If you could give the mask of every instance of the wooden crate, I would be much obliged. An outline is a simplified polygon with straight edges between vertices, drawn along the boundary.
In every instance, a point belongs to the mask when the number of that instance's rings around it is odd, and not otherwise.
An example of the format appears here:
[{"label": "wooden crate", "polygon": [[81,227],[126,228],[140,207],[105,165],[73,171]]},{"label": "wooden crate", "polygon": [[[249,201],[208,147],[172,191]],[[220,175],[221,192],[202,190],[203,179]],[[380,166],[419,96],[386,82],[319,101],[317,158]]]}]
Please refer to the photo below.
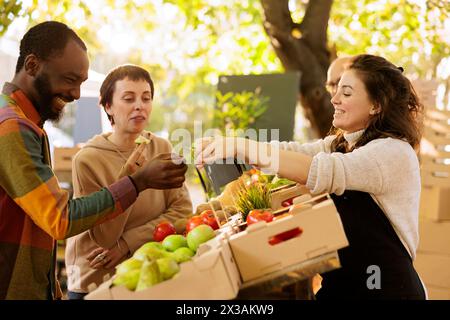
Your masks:
[{"label": "wooden crate", "polygon": [[72,169],[72,162],[73,158],[75,155],[80,149],[80,147],[66,148],[68,147],[55,147],[54,149],[53,162],[53,167],[54,171],[71,171]]},{"label": "wooden crate", "polygon": [[450,111],[440,110],[433,108],[427,108],[426,110],[424,131],[421,143],[420,156],[422,187],[420,209],[421,216],[435,221],[450,220]]},{"label": "wooden crate", "polygon": [[450,299],[450,221],[436,222],[422,217],[419,221],[419,233],[420,239],[416,259],[414,263],[415,267],[427,289],[429,299],[435,300]]}]

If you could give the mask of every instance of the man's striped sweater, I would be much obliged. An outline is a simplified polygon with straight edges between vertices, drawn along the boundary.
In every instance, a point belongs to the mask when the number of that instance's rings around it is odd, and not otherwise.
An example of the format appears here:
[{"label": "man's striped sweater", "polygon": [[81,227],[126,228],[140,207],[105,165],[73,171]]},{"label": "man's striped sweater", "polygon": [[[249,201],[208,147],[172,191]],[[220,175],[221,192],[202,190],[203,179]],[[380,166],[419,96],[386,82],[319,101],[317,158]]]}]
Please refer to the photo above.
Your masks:
[{"label": "man's striped sweater", "polygon": [[110,186],[83,198],[69,200],[68,192],[60,188],[58,181],[51,168],[47,134],[43,131],[41,118],[33,105],[21,90],[7,82],[0,98],[0,264],[0,299],[53,299],[58,297],[58,288],[55,277],[56,249],[56,240],[71,237],[124,212],[136,200],[137,194],[135,188],[129,177],[125,177]]}]

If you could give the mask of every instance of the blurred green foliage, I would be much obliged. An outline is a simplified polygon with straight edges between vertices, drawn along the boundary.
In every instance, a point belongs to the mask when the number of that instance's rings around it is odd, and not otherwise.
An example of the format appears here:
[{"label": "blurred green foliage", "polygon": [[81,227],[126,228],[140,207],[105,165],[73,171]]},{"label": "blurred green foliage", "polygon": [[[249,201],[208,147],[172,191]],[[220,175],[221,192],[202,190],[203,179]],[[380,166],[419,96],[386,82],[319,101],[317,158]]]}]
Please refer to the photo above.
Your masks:
[{"label": "blurred green foliage", "polygon": [[230,92],[222,94],[219,90],[216,94],[217,105],[215,110],[214,125],[215,128],[224,129],[236,133],[236,130],[245,130],[252,127],[255,122],[268,108],[269,97],[262,96],[258,87],[255,92],[243,91],[238,93]]},{"label": "blurred green foliage", "polygon": [[[27,19],[29,26],[50,19],[66,22],[79,33],[88,45],[91,64],[95,70],[105,73],[118,64],[129,62],[141,65],[149,70],[155,82],[156,93],[150,127],[151,131],[162,131],[171,132],[179,127],[192,131],[194,120],[202,121],[205,128],[213,125],[216,96],[216,86],[219,75],[282,72],[282,67],[263,28],[264,18],[260,0],[156,0],[152,1],[76,0],[30,0],[25,2],[20,0],[0,0],[0,35],[4,35],[15,18]],[[330,49],[336,51],[337,55],[348,54],[369,53],[381,55],[405,69],[406,74],[424,78],[435,78],[442,66],[442,62],[450,56],[450,2],[446,0],[340,0],[333,3],[329,21],[328,34]],[[294,22],[301,23],[308,0],[289,0],[289,6]],[[249,124],[251,119],[247,118],[241,126]],[[448,76],[444,80],[450,88]],[[238,125],[231,120],[233,126]],[[286,2],[280,0],[280,5]]]}]

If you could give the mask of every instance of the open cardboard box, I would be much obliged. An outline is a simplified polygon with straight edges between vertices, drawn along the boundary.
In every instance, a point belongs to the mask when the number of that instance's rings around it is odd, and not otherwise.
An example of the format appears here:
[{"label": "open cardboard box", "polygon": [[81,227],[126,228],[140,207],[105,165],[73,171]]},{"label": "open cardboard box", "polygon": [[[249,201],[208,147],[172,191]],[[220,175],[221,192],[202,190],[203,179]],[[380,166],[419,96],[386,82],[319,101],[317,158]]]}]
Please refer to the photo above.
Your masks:
[{"label": "open cardboard box", "polygon": [[229,246],[220,235],[215,238],[201,245],[198,250],[197,254],[192,260],[180,264],[180,272],[173,278],[165,281],[144,290],[138,291],[131,291],[123,286],[112,286],[112,279],[105,282],[96,289],[88,294],[84,299],[91,300],[146,300],[150,299],[173,300],[213,300],[232,299],[236,297],[241,283],[239,273],[233,258]]},{"label": "open cardboard box", "polygon": [[273,210],[277,210],[283,207],[282,203],[287,200],[301,196],[310,193],[309,189],[303,185],[297,184],[295,185],[291,185],[285,186],[272,190],[271,197],[271,205]]},{"label": "open cardboard box", "polygon": [[[172,299],[188,300],[223,299],[232,299],[237,297],[238,292],[246,283],[270,274],[279,272],[292,266],[333,252],[348,245],[341,221],[333,202],[329,196],[325,194],[308,200],[292,211],[292,215],[285,216],[269,223],[259,222],[248,227],[245,231],[234,233],[231,222],[216,232],[217,236],[199,247],[196,256],[190,261],[180,264],[180,272],[173,278],[141,291],[131,291],[122,286],[112,286],[112,280],[108,280],[87,295],[84,299],[119,300]],[[297,228],[301,231],[301,235],[274,245],[269,244],[268,240],[273,236]],[[280,215],[291,208],[279,209]]]},{"label": "open cardboard box", "polygon": [[[291,214],[269,223],[259,222],[248,227],[245,231],[229,236],[228,240],[242,278],[244,283],[310,259],[348,246],[348,242],[337,210],[330,196],[326,194],[311,199],[292,211]],[[300,230],[300,234],[292,238],[274,245],[269,243],[270,239],[276,235],[291,230]]]}]

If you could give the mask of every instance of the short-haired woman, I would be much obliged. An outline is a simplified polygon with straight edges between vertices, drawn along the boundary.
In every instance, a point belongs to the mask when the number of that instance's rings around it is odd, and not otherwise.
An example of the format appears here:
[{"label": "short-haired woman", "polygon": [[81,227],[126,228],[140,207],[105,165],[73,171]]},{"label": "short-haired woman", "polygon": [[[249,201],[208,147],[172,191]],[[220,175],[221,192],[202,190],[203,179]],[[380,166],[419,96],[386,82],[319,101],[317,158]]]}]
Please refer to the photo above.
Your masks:
[{"label": "short-haired woman", "polygon": [[[73,176],[74,196],[79,197],[101,189],[123,176],[133,173],[147,161],[161,153],[170,153],[172,149],[170,142],[149,132],[144,130],[149,121],[154,93],[154,85],[148,72],[139,66],[131,65],[124,65],[116,68],[107,75],[100,89],[100,104],[104,109],[113,127],[113,132],[95,136],[78,152],[73,162]],[[82,299],[88,292],[88,286],[92,283],[101,284],[105,275],[114,273],[114,267],[129,256],[145,242],[151,241],[154,228],[160,221],[167,220],[172,222],[192,214],[192,206],[187,187],[165,190],[148,189],[140,193],[135,203],[123,215],[79,235],[68,239],[66,249],[66,268],[68,276],[68,299]],[[143,143],[136,147],[135,140],[141,136],[145,137],[148,143]]]}]

